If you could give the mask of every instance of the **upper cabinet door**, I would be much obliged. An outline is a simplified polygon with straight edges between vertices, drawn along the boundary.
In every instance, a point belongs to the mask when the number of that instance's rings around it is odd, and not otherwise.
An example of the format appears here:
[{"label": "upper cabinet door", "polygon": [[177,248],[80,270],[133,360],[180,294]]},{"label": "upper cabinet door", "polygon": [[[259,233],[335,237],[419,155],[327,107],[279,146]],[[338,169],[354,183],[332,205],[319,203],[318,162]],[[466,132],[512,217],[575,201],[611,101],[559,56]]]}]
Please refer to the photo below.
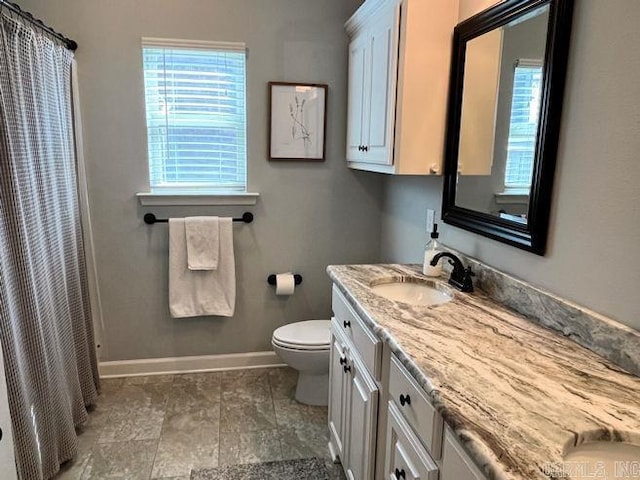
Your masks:
[{"label": "upper cabinet door", "polygon": [[392,174],[420,175],[440,173],[443,159],[447,95],[452,35],[457,17],[457,3],[450,0],[366,0],[344,26],[351,39],[349,59],[349,87],[347,149],[347,161],[350,168]]},{"label": "upper cabinet door", "polygon": [[365,93],[365,74],[367,62],[367,35],[361,35],[353,39],[349,46],[349,64],[348,97],[347,138],[347,159],[354,161],[362,161],[364,156],[363,145],[364,111]]},{"label": "upper cabinet door", "polygon": [[368,67],[368,80],[365,90],[369,91],[364,118],[365,148],[366,162],[390,165],[393,163],[393,142],[397,69],[398,33],[399,23],[396,15],[381,15],[371,24],[369,40],[370,61]]}]

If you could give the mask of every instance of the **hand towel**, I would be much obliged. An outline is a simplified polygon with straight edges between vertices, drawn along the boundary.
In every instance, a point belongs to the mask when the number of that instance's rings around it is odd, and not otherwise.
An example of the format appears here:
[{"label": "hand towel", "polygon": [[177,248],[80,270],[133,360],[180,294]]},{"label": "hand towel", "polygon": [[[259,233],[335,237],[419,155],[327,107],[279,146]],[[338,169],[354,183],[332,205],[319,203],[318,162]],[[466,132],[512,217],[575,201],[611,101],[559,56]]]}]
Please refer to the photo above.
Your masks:
[{"label": "hand towel", "polygon": [[187,254],[185,224],[184,219],[169,219],[169,225],[170,244],[169,249],[169,305],[172,318],[178,318],[213,315],[230,317],[234,315],[236,290],[232,222],[232,218],[219,218],[219,244],[220,250],[217,270],[189,270],[187,263]]},{"label": "hand towel", "polygon": [[185,223],[187,258],[188,268],[191,270],[216,270],[218,266],[219,250],[219,221],[218,217],[185,217]]}]

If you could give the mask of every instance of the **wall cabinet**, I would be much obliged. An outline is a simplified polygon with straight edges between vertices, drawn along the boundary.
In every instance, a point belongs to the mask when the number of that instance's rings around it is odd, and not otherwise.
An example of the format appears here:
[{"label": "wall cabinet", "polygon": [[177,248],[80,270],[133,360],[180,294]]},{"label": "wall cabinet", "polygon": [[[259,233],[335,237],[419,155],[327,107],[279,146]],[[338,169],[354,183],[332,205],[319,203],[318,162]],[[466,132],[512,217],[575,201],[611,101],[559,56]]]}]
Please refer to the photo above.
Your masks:
[{"label": "wall cabinet", "polygon": [[390,4],[378,11],[369,21],[367,27],[352,39],[349,48],[349,78],[348,101],[347,153],[348,160],[370,164],[391,165],[393,160],[392,145],[394,118],[395,111],[392,107],[395,96],[397,61],[393,53],[397,48],[399,23],[397,17],[398,13],[396,5]]},{"label": "wall cabinet", "polygon": [[457,2],[449,0],[367,0],[347,22],[345,27],[350,38],[349,55],[347,138],[347,161],[351,168],[394,174],[440,174],[443,157],[449,70],[452,31],[457,19]]},{"label": "wall cabinet", "polygon": [[431,403],[428,396],[389,348],[378,339],[348,303],[343,294],[334,285],[332,301],[334,316],[331,323],[330,387],[329,410],[330,451],[333,457],[341,461],[348,480],[485,480],[484,476],[469,457],[452,432],[445,428],[443,419]]}]

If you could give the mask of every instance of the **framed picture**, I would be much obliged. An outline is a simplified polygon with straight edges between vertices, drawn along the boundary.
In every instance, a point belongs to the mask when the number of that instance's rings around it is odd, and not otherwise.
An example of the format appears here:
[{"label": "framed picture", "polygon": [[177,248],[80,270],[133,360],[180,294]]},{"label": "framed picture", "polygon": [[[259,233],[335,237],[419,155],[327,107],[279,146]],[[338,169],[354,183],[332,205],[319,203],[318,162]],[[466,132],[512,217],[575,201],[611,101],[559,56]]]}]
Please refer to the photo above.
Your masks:
[{"label": "framed picture", "polygon": [[269,82],[269,107],[270,111],[269,130],[269,159],[274,160],[324,160],[325,156],[326,104],[328,86],[323,84],[312,84]]}]

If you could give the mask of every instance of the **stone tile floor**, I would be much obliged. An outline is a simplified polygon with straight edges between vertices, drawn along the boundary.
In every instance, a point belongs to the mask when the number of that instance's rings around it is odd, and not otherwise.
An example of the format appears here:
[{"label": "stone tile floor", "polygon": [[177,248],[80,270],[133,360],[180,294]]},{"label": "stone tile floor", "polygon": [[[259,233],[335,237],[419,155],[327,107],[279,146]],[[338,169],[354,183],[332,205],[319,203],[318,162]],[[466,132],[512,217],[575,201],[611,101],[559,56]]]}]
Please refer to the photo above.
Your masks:
[{"label": "stone tile floor", "polygon": [[103,379],[101,397],[91,412],[89,421],[78,430],[80,447],[78,457],[64,465],[56,480],[120,479],[135,480],[143,479],[188,480],[192,469],[238,464],[313,457],[324,458],[332,479],[343,479],[342,466],[330,463],[328,448],[327,408],[306,406],[298,403],[292,398],[297,372],[288,368],[273,368],[209,373]]}]

